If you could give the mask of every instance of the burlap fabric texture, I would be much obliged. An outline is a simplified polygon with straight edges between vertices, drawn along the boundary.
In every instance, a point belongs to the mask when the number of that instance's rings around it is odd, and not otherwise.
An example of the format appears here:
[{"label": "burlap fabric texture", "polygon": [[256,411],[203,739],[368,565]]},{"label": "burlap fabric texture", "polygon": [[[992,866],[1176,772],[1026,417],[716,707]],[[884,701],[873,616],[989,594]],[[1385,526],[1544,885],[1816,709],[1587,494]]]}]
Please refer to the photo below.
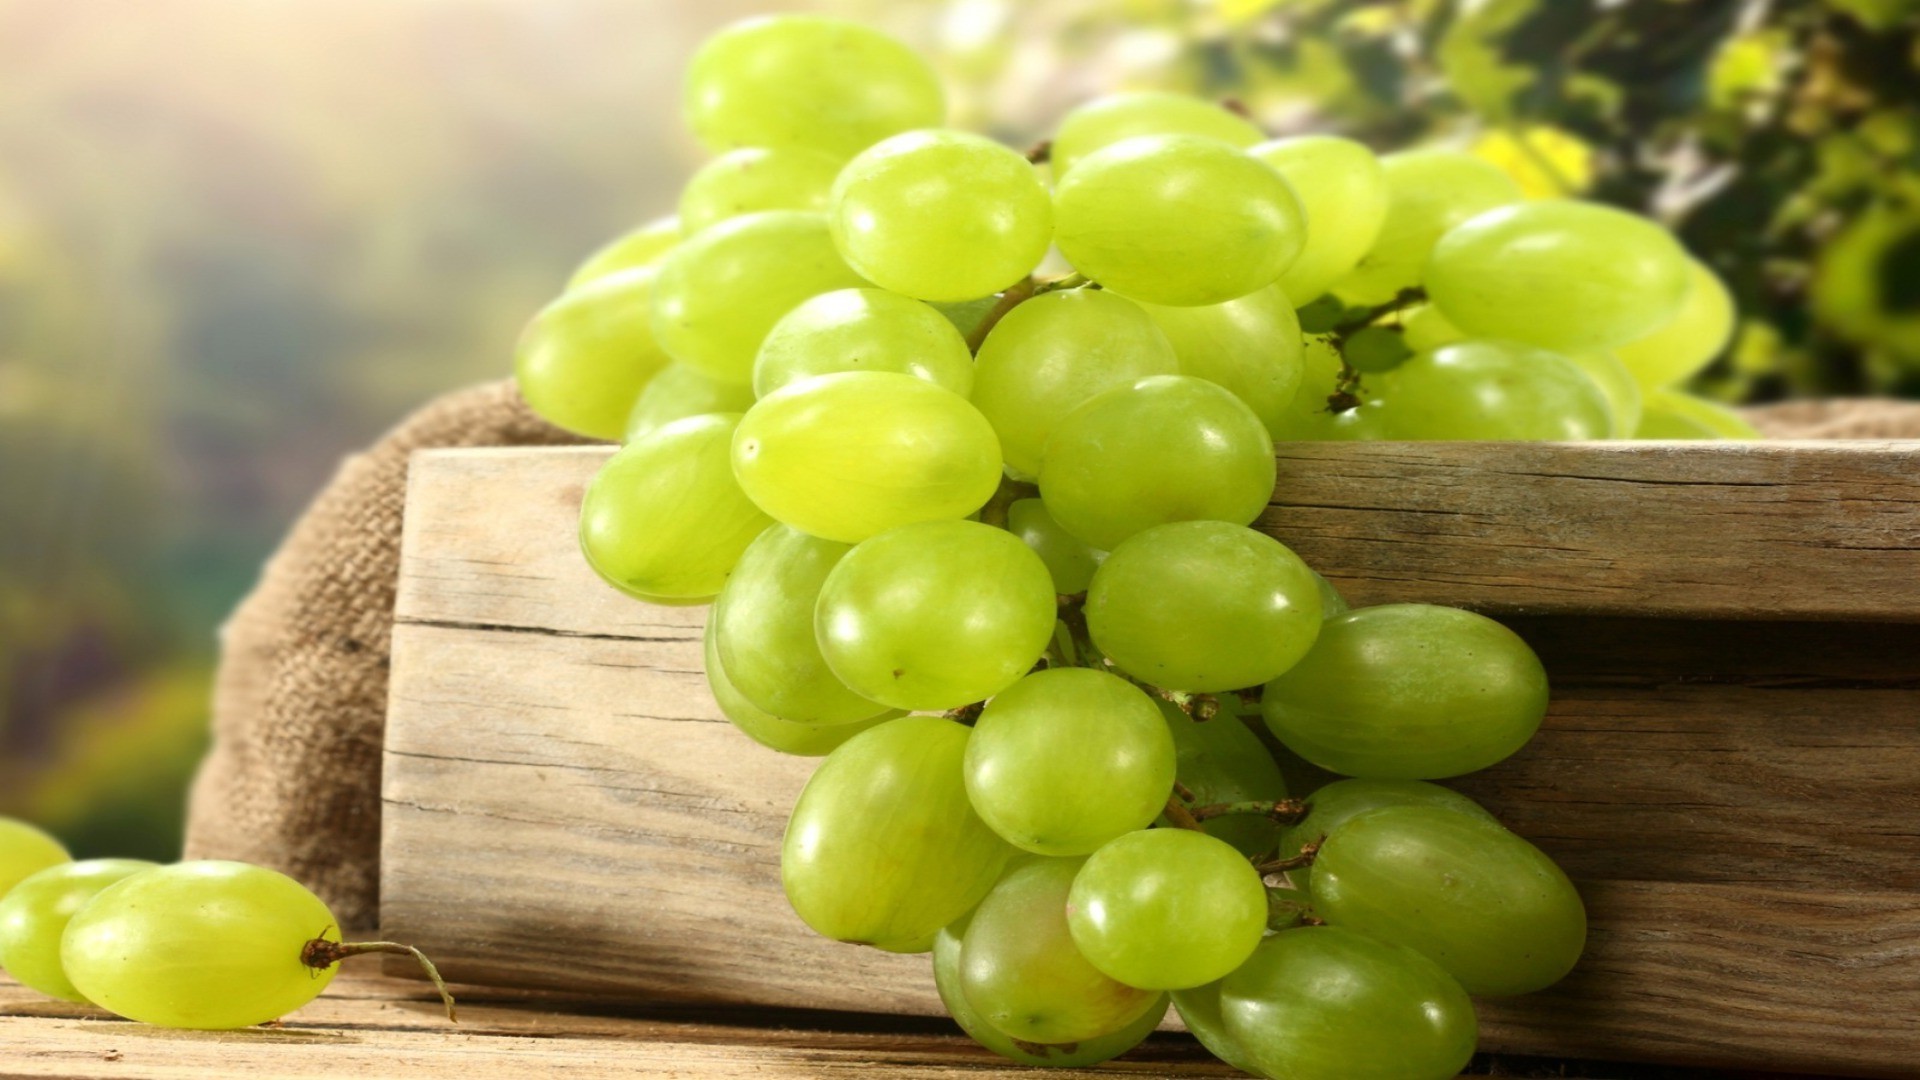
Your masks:
[{"label": "burlap fabric texture", "polygon": [[[239,859],[280,869],[314,888],[345,925],[369,927],[376,924],[379,848],[380,778],[391,630],[408,455],[417,448],[566,445],[581,441],[535,418],[507,381],[453,393],[430,403],[364,452],[349,458],[296,524],[223,631],[223,653],[213,703],[214,745],[193,790],[186,844],[187,857]],[[1784,438],[1920,438],[1920,405],[1871,400],[1792,403],[1749,410],[1749,416],[1768,436]]]}]

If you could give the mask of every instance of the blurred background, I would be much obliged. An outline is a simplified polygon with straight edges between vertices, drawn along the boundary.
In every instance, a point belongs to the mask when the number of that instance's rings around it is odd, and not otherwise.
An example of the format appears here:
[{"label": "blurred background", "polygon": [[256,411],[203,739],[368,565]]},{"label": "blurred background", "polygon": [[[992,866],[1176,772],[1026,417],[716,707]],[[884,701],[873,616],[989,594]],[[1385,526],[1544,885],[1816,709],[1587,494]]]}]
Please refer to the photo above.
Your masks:
[{"label": "blurred background", "polygon": [[1047,0],[408,0],[0,0],[0,813],[38,819],[84,854],[177,855],[183,792],[203,746],[216,629],[301,506],[347,454],[438,391],[506,375],[517,329],[600,239],[669,210],[696,153],[677,121],[680,71],[698,39],[727,20],[762,10],[817,10],[868,18],[924,48],[949,76],[956,122],[1022,144],[1044,136],[1063,110],[1112,88],[1168,87],[1239,100],[1273,131],[1338,130],[1387,149],[1436,140],[1469,147],[1510,168],[1534,193],[1583,193],[1655,214],[1730,280],[1747,313],[1735,343],[1696,388],[1732,402],[1834,394],[1920,395],[1920,19],[1915,0]]}]

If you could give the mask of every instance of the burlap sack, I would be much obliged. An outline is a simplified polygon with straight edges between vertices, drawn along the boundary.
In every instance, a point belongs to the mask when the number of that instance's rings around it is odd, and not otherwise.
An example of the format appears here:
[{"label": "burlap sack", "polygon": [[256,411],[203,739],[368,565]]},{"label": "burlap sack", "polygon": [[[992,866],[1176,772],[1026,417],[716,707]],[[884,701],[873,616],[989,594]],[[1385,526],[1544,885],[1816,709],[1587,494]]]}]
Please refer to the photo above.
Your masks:
[{"label": "burlap sack", "polygon": [[[376,923],[381,763],[390,639],[407,458],[416,448],[567,444],[579,441],[532,416],[508,381],[455,393],[429,404],[364,453],[349,459],[296,525],[225,629],[214,707],[215,745],[194,787],[186,843],[187,857],[240,859],[281,869],[315,889],[346,925],[369,927]],[[1748,415],[1768,436],[1806,438],[1920,438],[1920,405],[1880,401],[1796,402],[1755,409]]]}]

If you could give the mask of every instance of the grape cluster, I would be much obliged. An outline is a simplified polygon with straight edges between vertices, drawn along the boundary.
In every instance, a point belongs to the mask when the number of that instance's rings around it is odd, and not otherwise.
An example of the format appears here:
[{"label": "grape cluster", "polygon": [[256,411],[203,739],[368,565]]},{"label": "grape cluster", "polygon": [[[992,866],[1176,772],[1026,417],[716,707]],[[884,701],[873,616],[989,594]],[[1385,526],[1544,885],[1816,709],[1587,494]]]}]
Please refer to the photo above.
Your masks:
[{"label": "grape cluster", "polygon": [[[1475,156],[1432,148],[1385,156],[1331,135],[1272,140],[1235,111],[1177,94],[1118,94],[1069,114],[1051,144],[1026,153],[945,128],[938,82],[903,45],[846,21],[794,15],[724,29],[695,55],[686,90],[689,124],[717,157],[688,184],[677,215],[613,241],[528,328],[518,352],[519,387],[538,413],[578,433],[624,441],[585,492],[579,539],[587,561],[618,590],[656,604],[709,604],[704,667],[723,714],[768,748],[824,758],[794,807],[781,852],[782,883],[797,915],[826,938],[932,958],[938,992],[963,1029],[1005,1057],[1040,1065],[1086,1065],[1128,1050],[1174,1006],[1208,1048],[1245,1071],[1292,1080],[1451,1077],[1475,1049],[1474,995],[1522,995],[1565,976],[1585,945],[1583,902],[1553,861],[1438,780],[1494,765],[1529,741],[1547,709],[1548,683],[1537,656],[1505,626],[1464,610],[1403,603],[1354,610],[1284,544],[1252,528],[1276,487],[1275,438],[1591,438],[1728,433],[1736,422],[1670,389],[1724,345],[1732,314],[1716,281],[1653,223],[1596,204],[1524,201],[1509,176]],[[1295,801],[1279,762],[1300,760],[1345,777]]]}]

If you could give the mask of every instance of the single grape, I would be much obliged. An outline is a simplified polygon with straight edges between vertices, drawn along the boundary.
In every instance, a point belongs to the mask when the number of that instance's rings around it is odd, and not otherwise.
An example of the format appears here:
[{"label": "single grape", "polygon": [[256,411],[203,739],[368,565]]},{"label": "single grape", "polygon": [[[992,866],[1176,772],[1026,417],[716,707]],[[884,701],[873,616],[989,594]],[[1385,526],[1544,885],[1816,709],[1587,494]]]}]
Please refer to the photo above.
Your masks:
[{"label": "single grape", "polygon": [[1315,571],[1313,576],[1321,598],[1323,619],[1346,613],[1352,608],[1344,597],[1330,581]]},{"label": "single grape", "polygon": [[1364,421],[1378,437],[1401,440],[1580,440],[1605,438],[1613,430],[1613,415],[1604,392],[1573,362],[1555,353],[1509,342],[1469,340],[1416,356],[1390,371],[1368,380],[1374,396],[1360,412]]},{"label": "single grape", "polygon": [[1145,306],[1171,344],[1182,374],[1203,378],[1229,390],[1249,407],[1276,438],[1302,381],[1305,343],[1292,303],[1278,286],[1272,286],[1221,304],[1193,307]]},{"label": "single grape", "polygon": [[1008,507],[1008,529],[1023,540],[1044,562],[1053,580],[1055,592],[1064,597],[1084,592],[1090,584],[1093,574],[1106,554],[1075,538],[1062,529],[1046,510],[1043,502],[1037,498],[1016,500]]},{"label": "single grape", "polygon": [[1336,136],[1315,134],[1278,139],[1254,147],[1247,153],[1278,171],[1298,197],[1307,225],[1307,239],[1299,256],[1278,280],[1279,289],[1297,306],[1320,297],[1335,282],[1351,272],[1372,247],[1387,216],[1389,195],[1385,169],[1371,151],[1361,143]]},{"label": "single grape", "polygon": [[1561,869],[1537,847],[1494,823],[1443,806],[1398,804],[1356,815],[1332,830],[1316,856],[1310,875],[1314,909],[1329,924],[1417,950],[1441,966],[1472,995],[1507,996],[1534,992],[1556,983],[1574,967],[1585,945],[1586,917],[1580,897]]},{"label": "single grape", "polygon": [[[1672,389],[1653,391],[1645,400],[1645,416],[1636,431],[1636,438],[1648,438],[1759,439],[1761,434],[1736,411],[1724,405]],[[1691,433],[1696,427],[1705,434]]]},{"label": "single grape", "polygon": [[959,966],[962,992],[974,1012],[997,1030],[1021,1042],[1059,1045],[1098,1038],[1128,1027],[1162,998],[1160,993],[1126,986],[1104,975],[1087,960],[1075,945],[1066,919],[1072,880],[1086,860],[1038,858],[1015,862],[973,913],[962,937]]},{"label": "single grape", "polygon": [[1311,648],[1323,625],[1318,588],[1304,562],[1278,541],[1250,529],[1220,522],[1196,521],[1163,525],[1143,532],[1116,547],[1094,575],[1084,612],[1095,645],[1130,675],[1168,689],[1211,692],[1256,686],[1292,668]]},{"label": "single grape", "polygon": [[1352,304],[1371,305],[1384,303],[1422,282],[1430,254],[1439,238],[1455,226],[1487,210],[1520,201],[1522,195],[1515,181],[1497,166],[1471,154],[1449,150],[1416,150],[1386,155],[1379,160],[1386,179],[1387,207],[1377,238],[1351,274],[1333,283],[1330,291]]},{"label": "single grape", "polygon": [[[1192,793],[1194,806],[1255,801],[1276,802],[1287,797],[1287,784],[1270,753],[1245,722],[1228,713],[1200,722],[1170,703],[1160,702],[1160,709],[1175,743],[1177,781]],[[1205,833],[1229,843],[1246,856],[1257,857],[1275,852],[1282,826],[1268,816],[1229,813],[1203,821]]]},{"label": "single grape", "polygon": [[1474,1055],[1478,1026],[1467,994],[1446,972],[1419,953],[1336,927],[1309,927],[1283,931],[1264,940],[1249,961],[1221,982],[1220,1009],[1226,1036],[1258,1073],[1292,1080],[1452,1080]]},{"label": "single grape", "polygon": [[624,437],[626,442],[634,442],[668,424],[688,417],[713,413],[742,413],[753,405],[755,396],[751,388],[737,383],[718,381],[685,364],[669,363],[641,391],[627,417]]},{"label": "single grape", "polygon": [[[1296,823],[1285,828],[1279,839],[1279,853],[1286,858],[1298,853],[1308,844],[1320,841],[1354,817],[1385,806],[1418,805],[1438,807],[1455,811],[1487,823],[1498,824],[1493,816],[1468,797],[1445,787],[1419,780],[1389,779],[1342,779],[1319,788],[1307,799],[1308,813]],[[1292,876],[1296,884],[1310,881],[1310,874],[1296,871]]]},{"label": "single grape", "polygon": [[678,216],[665,216],[648,222],[614,239],[592,253],[574,272],[567,282],[565,291],[572,291],[600,278],[619,272],[653,264],[679,243],[683,234]]},{"label": "single grape", "polygon": [[1257,518],[1273,495],[1276,476],[1273,442],[1257,416],[1227,389],[1191,376],[1158,376],[1110,389],[1089,400],[1060,422],[1048,440],[1039,476],[1040,493],[1050,513],[1069,533],[1098,548],[1109,550],[1140,531],[1168,522],[1210,520],[1245,526]]},{"label": "single grape", "polygon": [[1149,376],[1177,374],[1181,368],[1171,343],[1140,304],[1101,290],[1070,289],[1041,294],[1014,307],[991,329],[978,351],[972,400],[994,427],[1008,471],[1022,478],[1037,477],[1045,445],[1055,427],[1071,412],[1099,393]]},{"label": "single grape", "polygon": [[709,616],[722,669],[741,696],[758,709],[793,724],[834,726],[871,719],[886,712],[885,706],[855,694],[834,676],[820,650],[814,630],[815,604],[826,577],[851,548],[845,544],[819,539],[783,525],[768,529],[745,550]]},{"label": "single grape", "polygon": [[866,285],[835,251],[824,213],[776,210],[743,215],[714,224],[678,246],[659,263],[650,316],[653,336],[669,356],[721,381],[750,384],[755,356],[772,325],[800,302],[821,293]]},{"label": "single grape", "polygon": [[1613,422],[1610,431],[1612,438],[1622,439],[1631,438],[1639,423],[1644,404],[1644,394],[1632,375],[1613,353],[1601,352],[1572,355],[1565,357],[1584,372],[1602,392],[1606,399]]},{"label": "single grape", "polygon": [[1147,827],[1165,807],[1175,776],[1175,746],[1157,706],[1144,692],[1112,674],[1084,668],[1056,668],[1027,675],[995,696],[978,719],[965,761],[967,787],[977,813],[1007,841],[1027,851],[1054,856],[1083,855],[1128,832]]},{"label": "single grape", "polygon": [[1096,850],[1074,879],[1066,911],[1074,943],[1093,966],[1123,984],[1150,989],[1186,989],[1221,979],[1245,962],[1266,932],[1268,905],[1265,884],[1246,857],[1232,846],[1203,832],[1172,827],[1129,832]]},{"label": "single grape", "polygon": [[973,358],[962,335],[946,318],[928,305],[883,289],[842,289],[807,299],[781,318],[768,334],[757,355],[753,372],[754,392],[762,398],[794,382],[817,375],[848,371],[887,371],[913,375],[965,397],[971,393],[974,377]]},{"label": "single grape", "polygon": [[1172,991],[1170,996],[1184,1025],[1206,1050],[1230,1066],[1256,1076],[1266,1075],[1254,1066],[1248,1054],[1228,1032],[1221,1010],[1221,980],[1191,989]]},{"label": "single grape", "polygon": [[819,537],[856,543],[893,527],[917,522],[961,518],[981,508],[997,489],[1001,477],[999,445],[990,424],[965,398],[924,380],[896,372],[862,371],[828,374],[793,383],[761,399],[742,419],[733,447],[733,467],[743,489],[773,518]]},{"label": "single grape", "polygon": [[707,414],[673,422],[623,447],[610,458],[588,486],[581,507],[580,544],[587,561],[598,574],[621,591],[651,602],[673,604],[704,603],[718,593],[746,547],[773,522],[753,504],[732,477],[731,450],[739,414]]},{"label": "single grape", "polygon": [[106,887],[156,864],[140,860],[99,859],[57,864],[27,876],[0,898],[0,967],[21,984],[49,997],[76,1002],[87,1001],[65,975],[60,956],[62,936],[72,916]]},{"label": "single grape", "polygon": [[71,861],[69,853],[54,837],[29,823],[8,817],[0,817],[0,897],[4,897],[13,886],[21,880],[46,868]]},{"label": "single grape", "polygon": [[1685,301],[1690,282],[1690,264],[1685,251],[1667,230],[1637,214],[1594,203],[1571,200],[1537,200],[1488,210],[1450,229],[1434,246],[1425,275],[1429,296],[1450,322],[1472,335],[1512,340],[1568,353],[1603,351],[1639,339],[1672,320]]},{"label": "single grape", "polygon": [[1698,260],[1689,260],[1688,273],[1690,283],[1685,299],[1673,317],[1644,336],[1619,346],[1615,353],[1645,391],[1678,385],[1702,370],[1724,351],[1733,335],[1737,315],[1732,297],[1718,275]]},{"label": "single grape", "polygon": [[684,97],[685,119],[701,143],[716,152],[738,147],[797,147],[811,149],[845,159],[891,134],[940,124],[945,116],[945,97],[935,74],[907,45],[857,22],[814,15],[780,15],[743,20],[708,38],[689,65]]},{"label": "single grape", "polygon": [[1549,683],[1538,658],[1519,636],[1491,619],[1460,609],[1420,604],[1395,604],[1357,609],[1324,623],[1310,652],[1263,690],[1263,716],[1274,734],[1303,758],[1334,773],[1371,778],[1428,779],[1455,776],[1490,766],[1517,751],[1537,731],[1547,706]]},{"label": "single grape", "polygon": [[835,725],[805,724],[782,719],[761,709],[739,692],[728,677],[717,649],[716,620],[709,619],[704,638],[704,663],[709,687],[717,705],[730,722],[759,744],[782,753],[812,757],[825,756],[856,734],[902,714],[893,710],[870,719]]},{"label": "single grape", "polygon": [[963,132],[926,130],[894,136],[862,152],[844,170],[833,187],[831,221],[834,239],[849,265],[877,285],[921,300],[958,302],[996,292],[1027,276],[1044,257],[1052,237],[1052,206],[1048,193],[1025,158],[993,140]]},{"label": "single grape", "polygon": [[816,605],[815,628],[820,648],[834,674],[857,693],[899,709],[944,710],[980,701],[1009,687],[1032,667],[1051,640],[1056,619],[1056,598],[1046,566],[1021,540],[1002,530],[971,521],[936,521],[898,527],[859,544],[829,572]]},{"label": "single grape", "polygon": [[891,951],[927,951],[935,932],[969,912],[992,888],[1013,851],[972,811],[961,775],[969,729],[948,719],[909,716],[889,721],[853,737],[827,756],[802,790],[785,833],[781,862],[782,883],[795,911],[816,932],[835,940],[868,944]]},{"label": "single grape", "polygon": [[656,340],[649,319],[649,306],[658,275],[654,267],[641,267],[599,277],[567,292],[541,310],[525,328],[516,347],[515,372],[520,394],[537,414],[555,425],[594,439],[620,439],[636,399],[648,383],[670,360]]},{"label": "single grape", "polygon": [[1152,135],[1185,135],[1207,137],[1244,150],[1263,140],[1264,133],[1247,119],[1215,103],[1186,94],[1146,91],[1106,95],[1074,109],[1064,117],[1049,147],[1048,158],[1055,178],[1063,177],[1074,164],[1091,153],[1132,137]]},{"label": "single grape", "polygon": [[680,195],[678,219],[689,236],[721,221],[745,214],[770,210],[825,211],[832,186],[841,168],[841,159],[802,147],[779,148],[745,147],[727,152],[704,165],[689,178]]},{"label": "single grape", "polygon": [[1296,259],[1305,241],[1305,223],[1299,202],[1275,170],[1228,144],[1197,136],[1169,135],[1129,138],[1088,155],[1055,188],[1055,242],[1074,268],[1111,290],[1143,302],[1180,306],[1217,304],[1252,293],[1273,283]]}]

